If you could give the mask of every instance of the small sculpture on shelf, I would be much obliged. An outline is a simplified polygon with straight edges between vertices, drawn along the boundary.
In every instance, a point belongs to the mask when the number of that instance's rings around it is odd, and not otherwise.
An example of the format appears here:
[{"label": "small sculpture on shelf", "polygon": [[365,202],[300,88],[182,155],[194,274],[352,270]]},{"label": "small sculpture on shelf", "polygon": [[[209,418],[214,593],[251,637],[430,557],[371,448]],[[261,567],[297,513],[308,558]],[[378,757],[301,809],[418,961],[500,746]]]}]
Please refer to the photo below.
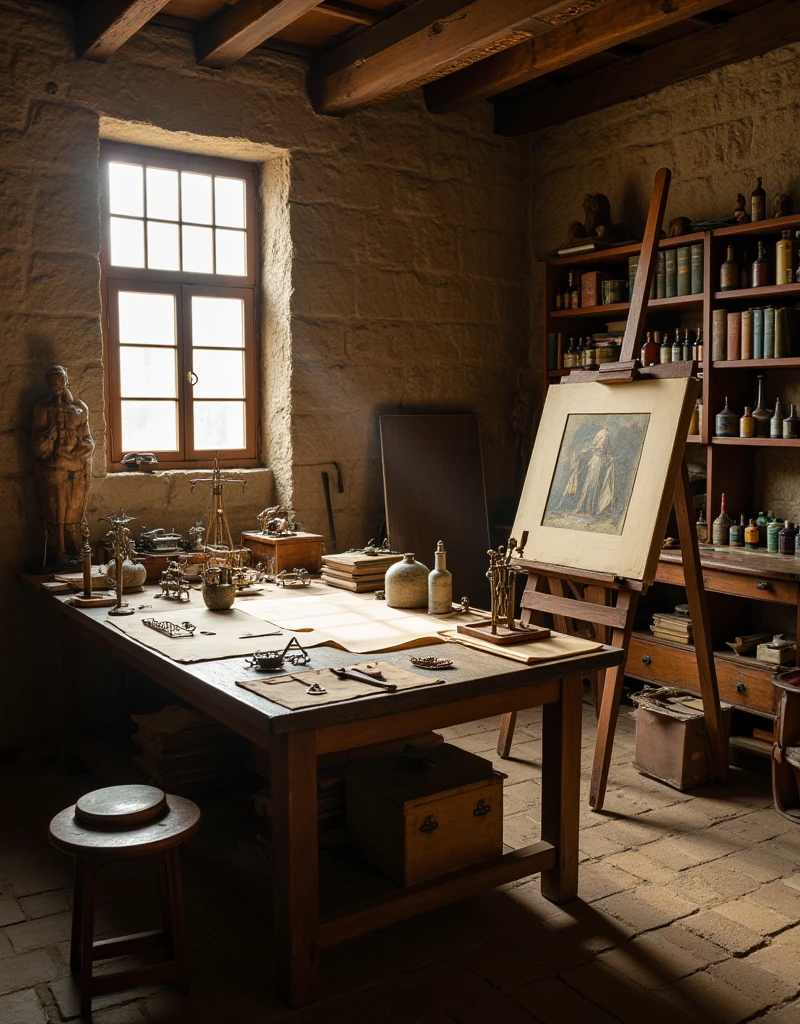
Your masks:
[{"label": "small sculpture on shelf", "polygon": [[170,598],[180,601],[184,599],[190,600],[191,583],[184,575],[181,565],[173,560],[161,574],[160,579],[161,593],[156,597]]},{"label": "small sculpture on shelf", "polygon": [[790,216],[793,214],[793,200],[791,196],[787,194],[778,194],[774,197],[773,210],[773,218]]},{"label": "small sculpture on shelf", "polygon": [[746,201],[744,195],[738,192],[736,198],[734,205],[733,218],[736,224],[741,224],[750,223],[751,219],[750,215],[746,212]]},{"label": "small sculpture on shelf", "polygon": [[133,517],[127,517],[122,509],[115,515],[104,518],[112,526],[113,539],[114,566],[120,569],[114,572],[113,580],[107,569],[107,577],[110,585],[113,582],[116,598],[115,606],[109,610],[109,615],[116,616],[133,614],[134,609],[123,601],[123,593],[125,570],[125,564],[129,559],[129,554],[131,545],[130,534],[127,524],[133,521]]},{"label": "small sculpture on shelf", "polygon": [[72,395],[65,367],[55,364],[44,373],[51,395],[36,403],[33,410],[31,444],[35,458],[34,471],[39,499],[45,523],[44,565],[53,569],[62,569],[80,561],[83,556],[83,539],[80,528],[84,522],[91,477],[92,456],[95,445],[90,432],[87,405]]},{"label": "small sculpture on shelf", "polygon": [[669,222],[668,233],[668,237],[678,237],[691,233],[691,218],[683,217],[676,217]]},{"label": "small sculpture on shelf", "polygon": [[296,531],[296,526],[293,522],[294,518],[293,511],[282,504],[264,508],[256,517],[260,525],[261,533],[273,536],[284,536]]},{"label": "small sculpture on shelf", "polygon": [[585,195],[583,206],[585,215],[584,225],[587,237],[595,237],[607,242],[621,241],[629,237],[629,233],[623,224],[613,224],[611,219],[610,204],[608,197],[601,193]]}]

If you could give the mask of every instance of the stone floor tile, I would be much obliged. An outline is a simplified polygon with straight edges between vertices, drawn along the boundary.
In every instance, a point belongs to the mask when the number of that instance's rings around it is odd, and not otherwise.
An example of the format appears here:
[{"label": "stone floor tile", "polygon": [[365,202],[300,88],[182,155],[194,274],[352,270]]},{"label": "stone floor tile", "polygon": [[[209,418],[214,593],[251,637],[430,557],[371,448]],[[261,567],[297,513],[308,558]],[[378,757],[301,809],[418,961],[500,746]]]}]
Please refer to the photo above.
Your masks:
[{"label": "stone floor tile", "polygon": [[727,900],[743,896],[759,888],[760,883],[751,876],[737,871],[727,866],[731,858],[725,858],[721,860],[712,861],[677,873],[670,884],[672,890],[688,898],[693,886],[697,887],[698,891],[710,891],[717,894],[717,900],[721,898]]},{"label": "stone floor tile", "polygon": [[63,941],[69,937],[71,928],[71,913],[67,911],[8,927],[6,933],[16,952],[24,952],[45,947]]},{"label": "stone floor tile", "polygon": [[71,905],[71,894],[69,890],[55,890],[21,898],[19,902],[26,915],[30,920],[69,910]]},{"label": "stone floor tile", "polygon": [[800,976],[796,973],[792,983],[789,983],[777,974],[764,969],[753,959],[755,953],[743,958],[731,958],[708,968],[708,974],[727,983],[758,1003],[760,1009],[773,1006],[797,995],[800,988]]},{"label": "stone floor tile", "polygon": [[592,903],[598,900],[629,889],[635,888],[641,884],[640,879],[629,873],[604,861],[585,864],[580,870],[579,881],[579,896],[585,903]]},{"label": "stone floor tile", "polygon": [[31,987],[37,984],[50,981],[58,976],[58,969],[52,958],[42,951],[29,952],[0,960],[0,994]]},{"label": "stone floor tile", "polygon": [[792,923],[792,919],[767,907],[763,907],[745,899],[739,899],[719,904],[715,908],[716,912],[740,924],[765,936],[772,935],[788,928]]},{"label": "stone floor tile", "polygon": [[690,930],[687,925],[693,918],[689,918],[673,923],[663,928],[647,934],[654,941],[663,938],[688,953],[705,968],[709,965],[725,959],[730,955],[729,951],[709,939]]},{"label": "stone floor tile", "polygon": [[618,918],[639,932],[660,927],[693,913],[696,908],[691,902],[672,894],[667,886],[660,886],[648,883],[633,890],[629,890],[598,901],[598,906],[603,910]]},{"label": "stone floor tile", "polygon": [[660,883],[668,881],[674,878],[675,872],[649,857],[644,849],[627,850],[607,857],[606,861],[645,881]]},{"label": "stone floor tile", "polygon": [[667,988],[662,995],[675,1009],[678,1015],[672,1019],[682,1021],[684,1015],[703,1021],[703,1024],[737,1024],[763,1008],[758,1001],[707,972],[698,972],[680,980]]},{"label": "stone floor tile", "polygon": [[798,999],[772,1009],[765,1015],[759,1018],[759,1024],[796,1024],[800,1019],[800,999]]},{"label": "stone floor tile", "polygon": [[14,955],[14,951],[9,940],[3,931],[0,931],[0,960],[6,957]]},{"label": "stone floor tile", "polygon": [[607,964],[645,988],[660,989],[694,972],[705,969],[709,964],[708,957],[688,947],[689,943],[675,944],[667,936],[669,929],[664,928],[639,936],[632,941],[601,955],[599,961]]},{"label": "stone floor tile", "polygon": [[136,1002],[98,1012],[92,1013],[91,1024],[146,1024],[151,1019],[145,1015],[143,999]]},{"label": "stone floor tile", "polygon": [[685,836],[669,838],[650,844],[647,851],[649,856],[675,871],[679,871],[716,860],[744,847],[731,833],[712,828],[702,832]]},{"label": "stone floor tile", "polygon": [[[50,988],[59,1012],[64,1020],[70,1020],[80,1015],[80,1004],[78,988],[76,980],[70,976],[51,982]],[[159,987],[152,985],[116,992],[92,998],[92,1006],[94,1012],[135,1002],[155,993]]]},{"label": "stone floor tile", "polygon": [[800,924],[775,935],[772,940],[773,943],[797,949],[800,956]]},{"label": "stone floor tile", "polygon": [[684,927],[735,954],[743,954],[758,947],[763,941],[763,936],[752,929],[714,910],[699,913],[687,918],[682,922]]},{"label": "stone floor tile", "polygon": [[776,881],[763,885],[758,889],[746,895],[746,899],[759,905],[790,916],[796,920],[800,921],[800,892],[781,881]]},{"label": "stone floor tile", "polygon": [[544,1024],[592,1024],[606,1017],[605,1011],[557,978],[546,978],[514,989],[510,994],[514,999]]},{"label": "stone floor tile", "polygon": [[0,928],[20,922],[25,921],[26,917],[18,900],[9,898],[0,900]]},{"label": "stone floor tile", "polygon": [[12,881],[12,890],[15,896],[21,897],[56,889],[61,889],[69,886],[71,879],[70,872],[64,859],[53,863],[30,864],[21,870],[15,872]]},{"label": "stone floor tile", "polygon": [[786,983],[795,995],[800,989],[800,953],[790,946],[773,942],[750,953],[743,962],[754,966],[773,975]]},{"label": "stone floor tile", "polygon": [[793,827],[791,822],[776,813],[771,809],[753,811],[736,817],[735,819],[726,821],[719,826],[723,829],[733,831],[740,838],[755,843],[766,841],[789,832]]},{"label": "stone floor tile", "polygon": [[597,829],[589,828],[581,831],[579,845],[580,853],[591,859],[606,857],[613,854],[624,852],[625,848],[622,844],[610,839],[607,834]]},{"label": "stone floor tile", "polygon": [[480,945],[472,946],[461,952],[460,959],[471,969],[497,988],[504,989],[544,976],[544,971],[534,958],[506,941],[494,940]]},{"label": "stone floor tile", "polygon": [[674,1013],[663,1001],[658,993],[642,988],[608,965],[594,960],[590,963],[563,973],[562,978],[567,984],[593,1003],[600,1006],[608,1013],[625,1024],[675,1024]]},{"label": "stone floor tile", "polygon": [[[510,996],[505,993],[501,993],[480,1001],[471,1006],[460,1009],[457,1016],[457,1024],[487,1024],[487,1022],[496,1022],[504,1024],[538,1024],[539,1018],[532,1015]],[[434,1024],[432,1020],[423,1024]]]},{"label": "stone floor tile", "polygon": [[46,1016],[36,992],[32,987],[0,997],[0,1020],[5,1024],[46,1024]]}]

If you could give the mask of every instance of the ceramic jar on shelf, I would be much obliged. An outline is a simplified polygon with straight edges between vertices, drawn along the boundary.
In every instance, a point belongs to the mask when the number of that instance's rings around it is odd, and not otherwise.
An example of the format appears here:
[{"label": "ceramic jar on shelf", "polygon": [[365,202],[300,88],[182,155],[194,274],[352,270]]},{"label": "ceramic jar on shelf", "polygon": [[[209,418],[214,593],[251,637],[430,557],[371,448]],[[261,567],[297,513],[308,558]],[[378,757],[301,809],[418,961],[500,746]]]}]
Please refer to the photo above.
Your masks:
[{"label": "ceramic jar on shelf", "polygon": [[415,553],[405,553],[402,561],[394,563],[386,572],[385,581],[385,598],[388,606],[398,608],[422,608],[428,606],[428,582],[429,570],[425,565],[415,560]]}]

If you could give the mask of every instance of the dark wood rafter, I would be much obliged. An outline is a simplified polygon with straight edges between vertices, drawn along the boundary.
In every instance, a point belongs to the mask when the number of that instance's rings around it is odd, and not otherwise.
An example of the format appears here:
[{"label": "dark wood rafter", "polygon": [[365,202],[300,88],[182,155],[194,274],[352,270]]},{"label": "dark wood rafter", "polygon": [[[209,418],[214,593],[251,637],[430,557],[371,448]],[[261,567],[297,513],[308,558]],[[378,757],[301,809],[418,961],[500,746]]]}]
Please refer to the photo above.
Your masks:
[{"label": "dark wood rafter", "polygon": [[320,11],[354,24],[358,24],[370,27],[379,23],[382,19],[382,13],[338,0],[323,0],[317,5]]},{"label": "dark wood rafter", "polygon": [[241,0],[236,6],[228,8],[201,28],[197,36],[195,50],[198,63],[210,68],[226,68],[319,5],[319,0]]},{"label": "dark wood rafter", "polygon": [[308,86],[316,109],[325,114],[343,114],[408,91],[530,38],[603,3],[608,0],[581,0],[577,3],[547,0],[474,0],[470,3],[451,3],[446,0],[424,0],[360,36],[350,44],[327,55],[312,70]]},{"label": "dark wood rafter", "polygon": [[167,4],[170,0],[89,0],[76,14],[76,53],[78,57],[99,62],[104,61],[141,28]]},{"label": "dark wood rafter", "polygon": [[620,0],[589,11],[541,36],[501,52],[427,86],[425,93],[428,109],[436,113],[445,113],[475,101],[488,98],[598,53],[611,50],[615,56],[631,57],[637,54],[619,52],[621,47],[640,36],[707,12],[723,0],[671,0],[670,4],[659,0]]},{"label": "dark wood rafter", "polygon": [[538,91],[532,95],[496,102],[496,129],[499,134],[515,136],[565,122],[656,91],[678,82],[689,80],[721,67],[756,57],[800,39],[800,6],[791,0],[773,1],[722,23],[698,30],[690,35],[650,49],[641,56],[574,79],[567,83]]}]

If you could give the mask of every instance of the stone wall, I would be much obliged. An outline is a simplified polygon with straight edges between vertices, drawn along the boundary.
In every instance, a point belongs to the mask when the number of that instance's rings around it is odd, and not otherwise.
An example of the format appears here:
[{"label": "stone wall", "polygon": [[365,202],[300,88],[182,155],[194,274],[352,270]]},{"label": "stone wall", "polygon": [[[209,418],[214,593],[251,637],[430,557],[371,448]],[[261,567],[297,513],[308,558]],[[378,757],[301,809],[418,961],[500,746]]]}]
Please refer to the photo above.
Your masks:
[{"label": "stone wall", "polygon": [[234,529],[247,526],[275,492],[294,504],[307,529],[326,530],[320,471],[336,459],[342,468],[345,492],[332,494],[340,547],[364,542],[375,527],[382,505],[377,415],[405,410],[477,411],[481,420],[491,515],[503,515],[516,494],[513,461],[528,423],[528,322],[527,174],[524,144],[493,137],[489,105],[440,119],[427,115],[419,93],[342,120],[315,116],[306,97],[303,63],[262,52],[221,73],[195,66],[190,35],[162,28],[146,28],[102,66],[74,59],[71,15],[57,7],[14,0],[0,0],[0,375],[3,399],[0,427],[0,600],[3,614],[4,670],[0,698],[0,749],[50,730],[57,718],[52,667],[37,662],[36,611],[13,575],[40,546],[42,529],[31,478],[30,409],[44,393],[43,370],[55,361],[67,365],[75,394],[87,402],[97,447],[90,512],[96,534],[98,516],[122,504],[147,525],[187,528],[206,505],[179,471],[147,477],[106,473],[99,265],[99,139],[104,136],[255,160],[262,164],[264,244],[262,471],[252,471],[246,496],[230,494]]}]

